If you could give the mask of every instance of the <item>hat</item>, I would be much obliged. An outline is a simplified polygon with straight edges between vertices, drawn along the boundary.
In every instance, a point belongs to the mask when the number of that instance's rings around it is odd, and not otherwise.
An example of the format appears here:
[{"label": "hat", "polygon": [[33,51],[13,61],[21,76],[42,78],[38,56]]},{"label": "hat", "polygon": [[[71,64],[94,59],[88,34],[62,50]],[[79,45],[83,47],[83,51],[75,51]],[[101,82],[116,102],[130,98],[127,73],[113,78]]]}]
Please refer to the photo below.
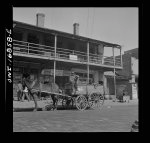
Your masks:
[{"label": "hat", "polygon": [[73,72],[71,72],[71,74],[76,74]]}]

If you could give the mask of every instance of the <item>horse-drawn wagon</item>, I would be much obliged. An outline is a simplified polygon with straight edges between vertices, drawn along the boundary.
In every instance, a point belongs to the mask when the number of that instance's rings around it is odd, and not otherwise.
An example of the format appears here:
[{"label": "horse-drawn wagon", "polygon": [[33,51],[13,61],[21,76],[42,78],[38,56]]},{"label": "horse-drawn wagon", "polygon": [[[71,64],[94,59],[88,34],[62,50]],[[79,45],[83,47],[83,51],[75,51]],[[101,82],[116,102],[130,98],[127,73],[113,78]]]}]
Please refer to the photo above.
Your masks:
[{"label": "horse-drawn wagon", "polygon": [[78,84],[77,89],[78,90],[73,90],[73,88],[71,84],[69,83],[68,82],[65,86],[64,93],[67,95],[71,96],[71,98],[64,98],[62,102],[62,105],[65,106],[69,106],[71,103],[71,106],[76,106],[76,108],[80,110],[84,110],[88,107],[93,108],[97,108],[101,107],[102,104],[103,106],[104,101],[104,97],[103,86],[99,84]]},{"label": "horse-drawn wagon", "polygon": [[[70,84],[72,83],[67,83],[65,86],[64,90],[61,92],[44,91],[41,90],[41,94],[43,92],[48,94],[51,95],[51,96],[53,100],[53,105],[56,106],[57,106],[58,101],[62,103],[61,104],[62,106],[68,108],[66,107],[70,107],[77,106],[75,107],[79,110],[85,110],[87,107],[95,109],[95,108],[99,108],[103,105],[104,101],[104,97],[103,86],[98,84],[91,84],[93,85],[86,84],[78,85],[77,90],[74,90],[72,85]],[[46,106],[45,105],[44,110],[48,110],[50,105],[50,104]]]},{"label": "horse-drawn wagon", "polygon": [[[37,109],[37,102],[36,98],[39,92],[40,94],[45,93],[49,96],[46,97],[51,97],[51,98],[53,102],[53,108],[57,108],[58,102],[61,102],[62,106],[68,107],[71,106],[77,106],[75,107],[79,110],[84,110],[88,107],[93,108],[98,108],[102,106],[104,102],[104,94],[103,85],[97,84],[78,84],[76,89],[71,82],[66,84],[64,89],[62,90],[59,89],[58,85],[54,83],[44,84],[36,80],[32,81],[28,82],[30,81],[25,80],[25,83],[27,87],[28,87],[31,95],[33,96],[35,104],[35,109]],[[50,109],[51,104],[47,105],[42,109],[46,110]]]}]

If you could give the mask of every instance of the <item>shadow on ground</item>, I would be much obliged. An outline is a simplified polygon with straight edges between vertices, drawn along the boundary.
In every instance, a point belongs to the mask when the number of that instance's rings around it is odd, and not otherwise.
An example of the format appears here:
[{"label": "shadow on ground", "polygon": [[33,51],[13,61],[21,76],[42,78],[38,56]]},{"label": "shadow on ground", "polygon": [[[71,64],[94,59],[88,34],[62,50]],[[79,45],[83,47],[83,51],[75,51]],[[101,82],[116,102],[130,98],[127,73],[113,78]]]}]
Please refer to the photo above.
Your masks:
[{"label": "shadow on ground", "polygon": [[[23,108],[19,107],[21,108],[13,108],[13,112],[33,112],[34,108],[34,107],[27,108]],[[57,110],[73,110],[75,111],[79,110],[75,107],[65,107],[59,106],[61,107],[57,107]],[[53,111],[55,110],[50,110],[52,109],[48,110],[43,110],[43,108],[38,108],[37,111]],[[88,108],[85,110],[94,110],[92,108]]]},{"label": "shadow on ground", "polygon": [[[33,112],[34,108],[35,107],[30,107],[32,108],[15,108],[14,107],[13,112]],[[58,107],[57,110],[75,110],[73,111],[79,110],[75,107]],[[43,108],[38,108],[37,111],[43,111]],[[94,109],[88,108],[85,110],[92,110]],[[50,109],[51,110],[46,110],[49,111],[54,111]]]}]

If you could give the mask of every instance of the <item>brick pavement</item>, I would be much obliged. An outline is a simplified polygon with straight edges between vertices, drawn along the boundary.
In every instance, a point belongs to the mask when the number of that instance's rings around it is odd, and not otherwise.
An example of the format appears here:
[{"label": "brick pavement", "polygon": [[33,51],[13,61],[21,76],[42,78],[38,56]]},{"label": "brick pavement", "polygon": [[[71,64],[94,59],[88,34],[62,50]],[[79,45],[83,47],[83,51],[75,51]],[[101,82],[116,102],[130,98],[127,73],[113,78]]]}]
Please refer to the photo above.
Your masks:
[{"label": "brick pavement", "polygon": [[13,115],[13,131],[16,132],[47,132],[130,132],[133,122],[138,119],[138,110],[137,105],[130,104],[130,106],[117,106],[115,105],[110,108],[106,108],[111,104],[105,104],[103,108],[100,110],[86,110],[82,112],[77,110],[59,110],[50,112],[44,111],[40,112],[14,112]]}]

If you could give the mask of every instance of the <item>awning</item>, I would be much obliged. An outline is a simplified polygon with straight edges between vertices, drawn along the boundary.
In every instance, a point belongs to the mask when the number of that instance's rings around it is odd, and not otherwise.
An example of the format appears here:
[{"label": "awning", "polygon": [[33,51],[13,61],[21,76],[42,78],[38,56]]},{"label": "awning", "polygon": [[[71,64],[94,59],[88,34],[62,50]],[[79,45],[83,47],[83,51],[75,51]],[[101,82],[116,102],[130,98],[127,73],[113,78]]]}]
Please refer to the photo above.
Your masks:
[{"label": "awning", "polygon": [[119,75],[116,71],[114,75],[114,72],[105,72],[104,75],[105,76],[108,78],[114,78],[115,75],[116,79],[120,79],[129,80],[130,78],[126,76],[120,75]]}]

